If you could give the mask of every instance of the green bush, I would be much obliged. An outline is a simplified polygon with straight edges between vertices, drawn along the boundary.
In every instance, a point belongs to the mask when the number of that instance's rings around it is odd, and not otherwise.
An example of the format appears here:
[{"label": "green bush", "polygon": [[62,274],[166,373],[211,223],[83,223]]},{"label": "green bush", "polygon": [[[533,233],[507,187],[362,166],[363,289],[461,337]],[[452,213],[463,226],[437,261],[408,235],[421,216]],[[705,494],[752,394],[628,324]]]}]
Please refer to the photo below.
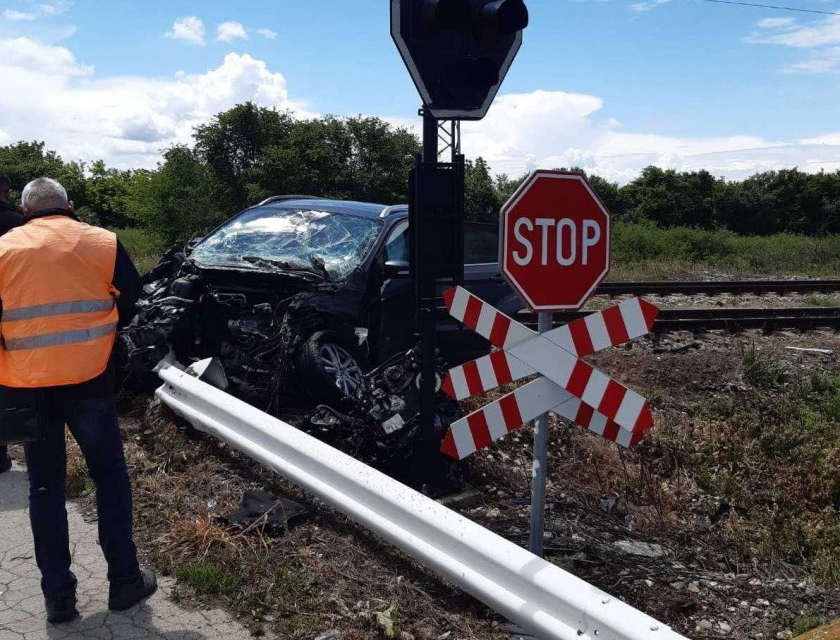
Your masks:
[{"label": "green bush", "polygon": [[840,235],[817,238],[785,233],[769,236],[739,236],[727,230],[705,230],[696,228],[678,227],[663,229],[648,221],[627,222],[615,221],[612,232],[612,254],[614,263],[626,271],[635,272],[634,266],[646,263],[654,266],[658,275],[664,263],[674,271],[678,269],[715,268],[732,272],[762,274],[832,275],[840,269]]},{"label": "green bush", "polygon": [[119,229],[114,231],[123,245],[131,256],[140,273],[146,273],[157,263],[161,255],[168,247],[167,243],[157,236],[144,229]]}]

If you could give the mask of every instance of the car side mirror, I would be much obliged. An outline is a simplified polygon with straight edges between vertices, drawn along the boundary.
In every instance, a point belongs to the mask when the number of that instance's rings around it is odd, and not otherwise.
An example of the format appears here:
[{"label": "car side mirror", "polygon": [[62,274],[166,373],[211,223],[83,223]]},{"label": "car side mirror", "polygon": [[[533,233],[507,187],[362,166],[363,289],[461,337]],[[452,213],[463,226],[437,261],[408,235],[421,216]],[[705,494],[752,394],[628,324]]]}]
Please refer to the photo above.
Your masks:
[{"label": "car side mirror", "polygon": [[189,252],[199,244],[205,237],[195,237],[188,241],[185,247],[186,251]]},{"label": "car side mirror", "polygon": [[389,278],[408,278],[410,275],[410,265],[408,261],[400,260],[390,260],[385,262],[384,269],[385,276]]}]

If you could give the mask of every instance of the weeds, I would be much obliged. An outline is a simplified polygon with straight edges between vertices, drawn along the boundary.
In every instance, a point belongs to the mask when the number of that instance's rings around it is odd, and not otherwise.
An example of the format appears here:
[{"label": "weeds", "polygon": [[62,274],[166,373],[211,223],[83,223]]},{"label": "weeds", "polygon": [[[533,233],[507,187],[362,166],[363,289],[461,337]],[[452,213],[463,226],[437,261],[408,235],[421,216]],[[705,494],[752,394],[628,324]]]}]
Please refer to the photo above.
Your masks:
[{"label": "weeds", "polygon": [[65,491],[67,499],[74,499],[79,498],[93,494],[95,490],[94,484],[90,478],[86,464],[76,443],[67,433],[65,439],[65,445],[70,452],[67,457],[67,463],[65,487]]},{"label": "weeds", "polygon": [[211,562],[203,561],[199,562],[189,562],[177,567],[175,574],[178,580],[192,588],[198,596],[220,595],[236,596],[241,586],[241,581],[239,576],[222,568],[218,565]]},{"label": "weeds", "polygon": [[840,299],[836,296],[821,296],[812,294],[804,298],[804,305],[814,307],[833,307],[840,306]]},{"label": "weeds", "polygon": [[768,388],[779,386],[785,379],[785,373],[777,360],[763,353],[752,343],[743,354],[741,363],[742,375],[745,381],[754,386]]},{"label": "weeds", "polygon": [[682,227],[663,229],[650,222],[617,222],[613,224],[612,251],[614,266],[613,277],[620,279],[635,279],[641,276],[656,279],[672,279],[679,274],[712,268],[740,274],[786,274],[820,276],[833,275],[840,269],[840,236],[831,236],[820,239],[790,234],[779,234],[771,236],[739,236],[727,230],[713,231]]},{"label": "weeds", "polygon": [[793,635],[797,636],[801,635],[818,627],[826,621],[824,616],[818,612],[811,610],[809,610],[802,613],[795,618],[791,626]]},{"label": "weeds", "polygon": [[115,229],[120,241],[133,259],[140,273],[145,273],[155,266],[162,254],[167,248],[158,237],[144,229]]}]

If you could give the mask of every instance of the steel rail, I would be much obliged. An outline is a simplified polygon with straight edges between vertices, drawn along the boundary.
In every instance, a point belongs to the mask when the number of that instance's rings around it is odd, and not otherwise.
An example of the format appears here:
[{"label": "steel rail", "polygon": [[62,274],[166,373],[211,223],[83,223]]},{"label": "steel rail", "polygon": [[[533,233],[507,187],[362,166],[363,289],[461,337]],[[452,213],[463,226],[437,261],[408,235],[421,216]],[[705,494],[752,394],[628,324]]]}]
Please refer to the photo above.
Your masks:
[{"label": "steel rail", "polygon": [[[771,330],[787,328],[797,329],[828,328],[840,329],[840,307],[806,307],[784,308],[714,308],[692,309],[662,309],[651,332],[660,333],[683,330],[725,330],[762,329]],[[589,315],[589,311],[554,313],[554,324],[558,326]],[[531,313],[522,313],[515,316],[516,320],[532,328],[537,325],[537,316]]]},{"label": "steel rail", "polygon": [[827,293],[840,292],[840,280],[747,280],[745,281],[725,281],[711,282],[689,281],[611,282],[602,283],[595,291],[595,295],[617,296],[622,295],[638,295],[705,294],[709,295],[755,293],[813,293],[818,292]]},{"label": "steel rail", "polygon": [[224,441],[294,483],[389,542],[507,618],[543,640],[686,640],[667,626],[417,492],[287,424],[207,384],[174,365],[162,365],[159,374],[165,383],[155,393],[164,403],[199,429]]}]

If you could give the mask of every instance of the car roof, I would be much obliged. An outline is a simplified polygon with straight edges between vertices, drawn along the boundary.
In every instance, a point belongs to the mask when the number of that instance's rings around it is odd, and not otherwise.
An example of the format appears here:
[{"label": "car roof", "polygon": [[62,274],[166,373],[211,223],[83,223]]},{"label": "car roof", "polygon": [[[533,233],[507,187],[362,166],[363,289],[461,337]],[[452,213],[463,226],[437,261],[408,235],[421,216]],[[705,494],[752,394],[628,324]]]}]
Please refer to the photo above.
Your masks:
[{"label": "car roof", "polygon": [[279,200],[257,206],[268,208],[279,208],[288,209],[292,208],[311,209],[318,209],[373,219],[383,218],[399,212],[407,212],[407,205],[398,205],[392,206],[381,204],[351,201],[313,198],[293,198]]}]

